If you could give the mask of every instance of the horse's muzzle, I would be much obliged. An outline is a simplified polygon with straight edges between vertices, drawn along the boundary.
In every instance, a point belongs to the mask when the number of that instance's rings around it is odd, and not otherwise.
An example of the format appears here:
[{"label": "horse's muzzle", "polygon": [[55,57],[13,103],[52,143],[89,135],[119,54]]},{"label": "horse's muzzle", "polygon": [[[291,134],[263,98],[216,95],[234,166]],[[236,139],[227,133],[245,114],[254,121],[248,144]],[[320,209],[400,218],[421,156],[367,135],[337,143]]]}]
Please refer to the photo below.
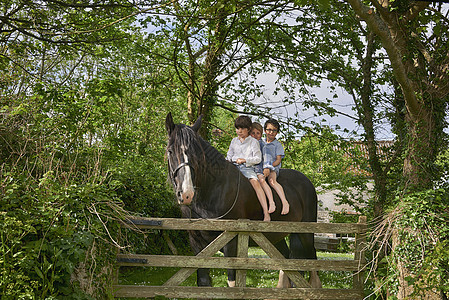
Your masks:
[{"label": "horse's muzzle", "polygon": [[179,204],[188,205],[190,205],[193,199],[194,195],[194,190],[187,190],[189,191],[182,192],[178,192],[178,200]]}]

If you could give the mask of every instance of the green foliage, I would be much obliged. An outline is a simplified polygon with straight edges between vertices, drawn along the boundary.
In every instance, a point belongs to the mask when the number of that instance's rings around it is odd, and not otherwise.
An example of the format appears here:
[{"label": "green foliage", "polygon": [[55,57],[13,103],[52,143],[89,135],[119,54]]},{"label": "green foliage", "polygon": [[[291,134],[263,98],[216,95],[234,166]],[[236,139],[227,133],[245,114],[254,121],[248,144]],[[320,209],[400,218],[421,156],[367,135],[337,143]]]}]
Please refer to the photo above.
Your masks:
[{"label": "green foliage", "polygon": [[[136,94],[132,93],[135,82],[123,69],[123,77],[116,77],[117,69],[102,68],[102,63],[112,58],[99,52],[99,57],[92,57],[66,80],[64,84],[48,84],[41,82],[30,89],[31,97],[20,94],[6,98],[1,97],[0,150],[0,221],[2,225],[0,255],[1,272],[0,281],[0,293],[3,299],[99,299],[112,297],[110,289],[116,242],[116,234],[120,221],[126,213],[123,208],[152,216],[178,216],[170,188],[167,184],[164,159],[165,131],[162,125],[166,112],[162,107],[154,108],[161,100],[164,91]],[[60,66],[70,66],[71,58],[67,55],[62,63],[58,63],[54,69],[47,69],[46,75],[55,79],[61,74]],[[155,245],[164,244],[163,239],[150,236],[145,245],[157,251]],[[20,77],[20,68],[7,70],[25,82],[26,76]],[[135,234],[137,248],[142,249],[142,235]],[[172,236],[175,242],[179,239],[182,246],[187,244],[184,236]],[[2,86],[2,95],[14,84],[10,79],[9,85]],[[99,72],[86,82],[82,78],[87,74],[93,74]],[[146,78],[138,83],[145,86]],[[182,110],[181,104],[174,111]],[[104,47],[110,52],[113,47]],[[72,59],[82,59],[75,55]],[[153,100],[152,95],[160,97]]]},{"label": "green foliage", "polygon": [[235,132],[234,121],[238,114],[230,112],[223,110],[215,110],[214,115],[211,121],[215,130],[212,131],[208,140],[211,144],[225,156],[229,148],[232,138],[236,137]]},{"label": "green foliage", "polygon": [[435,167],[440,175],[440,177],[437,181],[435,185],[438,187],[444,188],[448,189],[449,187],[449,149],[446,149],[446,150],[440,153],[435,163]]},{"label": "green foliage", "polygon": [[[118,223],[109,222],[115,214],[117,200],[115,194],[110,192],[109,186],[103,182],[87,182],[83,184],[73,184],[66,186],[50,173],[45,175],[41,180],[35,180],[31,177],[25,178],[19,174],[10,173],[4,178],[7,184],[3,185],[4,192],[0,202],[1,211],[0,216],[2,227],[1,233],[0,262],[1,266],[0,289],[4,299],[49,299],[63,296],[67,299],[98,299],[108,294],[107,278],[111,276],[113,256],[115,252],[105,241],[109,240],[109,234],[117,230]],[[99,280],[91,281],[89,276],[95,276]],[[90,286],[90,297],[88,292]]]},{"label": "green foliage", "polygon": [[428,291],[449,292],[449,249],[448,245],[449,235],[449,210],[447,205],[449,201],[449,192],[444,189],[438,189],[419,192],[404,196],[398,208],[393,212],[394,220],[394,229],[397,235],[397,245],[394,252],[384,259],[388,262],[387,269],[383,270],[386,282],[386,287],[391,293],[399,287],[398,278],[398,269],[397,264],[404,264],[410,273],[405,279],[414,289],[413,295],[418,298]]},{"label": "green foliage", "polygon": [[[26,160],[19,160],[14,156],[8,156],[8,151],[2,152],[5,163],[1,165],[0,182],[0,220],[2,225],[0,254],[1,262],[0,290],[4,299],[42,299],[51,297],[72,299],[101,299],[109,296],[115,251],[116,233],[120,220],[124,215],[123,207],[142,215],[171,217],[180,216],[170,188],[166,183],[166,169],[163,157],[165,137],[144,146],[138,131],[130,131],[126,140],[115,139],[104,156],[101,149],[87,146],[77,133],[83,132],[83,127],[69,126],[57,126],[57,118],[34,114],[33,118],[40,118],[44,121],[24,129],[26,133],[13,129],[21,127],[13,114],[10,120],[11,124],[17,124],[7,134],[23,138],[25,145],[26,138],[47,141],[46,147],[22,148],[20,138],[17,149]],[[145,240],[141,233],[128,238],[133,241],[136,249],[147,249],[166,253],[168,249],[160,249],[160,245],[166,244],[161,236],[151,234]],[[73,108],[69,103],[73,101],[62,98],[59,115]],[[185,235],[170,237],[178,244],[187,245]],[[29,169],[34,166],[32,173],[19,172],[20,168]],[[65,121],[79,117],[75,114],[61,119]],[[49,130],[54,133],[49,136],[40,135]],[[126,157],[117,159],[124,152]]]},{"label": "green foliage", "polygon": [[179,215],[172,190],[167,181],[167,173],[165,165],[158,164],[144,157],[137,157],[121,162],[122,164],[117,166],[112,178],[116,184],[115,191],[119,194],[121,199],[124,203],[128,210],[144,216],[162,217]]},{"label": "green foliage", "polygon": [[[229,2],[183,2],[175,8],[170,4],[149,9],[148,2],[105,1],[92,4],[13,0],[1,2],[3,13],[0,61],[0,220],[2,224],[0,254],[1,263],[0,291],[5,299],[59,298],[65,295],[79,299],[106,295],[115,226],[114,219],[120,218],[124,209],[146,216],[180,216],[171,189],[166,182],[164,117],[170,110],[179,122],[188,123],[187,100],[191,95],[193,111],[199,111],[202,104],[219,105],[235,111],[239,109],[265,117],[272,114],[268,107],[279,104],[264,100],[271,96],[282,101],[279,107],[301,108],[285,120],[295,132],[288,132],[284,166],[302,171],[319,187],[341,190],[340,203],[362,203],[361,192],[367,191],[370,169],[360,149],[340,140],[333,131],[303,117],[299,111],[313,109],[318,117],[333,117],[339,113],[334,101],[338,96],[337,85],[352,96],[360,123],[365,117],[362,102],[366,46],[370,33],[359,21],[345,2],[319,1],[319,6],[311,1],[281,2],[276,5]],[[424,90],[416,92],[433,110],[435,145],[445,148],[443,130],[446,126],[447,98],[443,92],[427,93],[425,83],[432,83],[431,87],[447,87],[447,78],[438,68],[447,64],[447,22],[438,11],[441,7],[436,6],[422,12],[403,30],[412,29],[405,60],[418,61],[423,68],[411,77]],[[423,290],[440,280],[447,279],[447,250],[445,226],[432,221],[438,215],[447,223],[445,207],[432,200],[445,193],[440,190],[393,201],[393,197],[379,200],[384,207],[407,203],[400,211],[420,224],[397,223],[406,228],[416,228],[425,239],[433,241],[425,250],[425,260],[415,255],[418,245],[402,248],[398,258],[391,256],[387,262],[408,257],[422,267],[410,281]],[[387,59],[376,59],[371,62],[370,89],[374,128],[377,134],[388,120],[398,137],[396,152],[387,159],[379,176],[386,179],[384,196],[392,195],[406,183],[401,178],[407,140],[404,100],[391,72]],[[209,125],[225,131],[223,136],[208,136],[210,142],[224,154],[234,133],[232,123],[235,113],[210,108]],[[142,238],[139,233],[127,235],[133,251],[144,249],[166,252],[161,234],[155,231]],[[266,72],[278,75],[272,95],[266,95],[264,86],[258,82],[259,75]],[[445,176],[434,186],[447,189],[447,150],[436,162],[437,171]],[[309,90],[324,83],[330,83],[331,99],[322,99]],[[397,284],[393,263],[384,271],[393,292]],[[407,1],[392,1],[393,12],[407,11]],[[386,58],[377,39],[373,45],[374,57]],[[147,14],[136,19],[143,25],[138,28],[133,14],[137,8]],[[185,235],[172,235],[175,244],[186,244]],[[433,59],[430,65],[420,56],[427,51]],[[401,238],[408,241],[414,237],[405,229]],[[299,144],[295,141],[300,132],[307,132]],[[428,169],[435,167],[431,160],[422,164]],[[399,92],[393,95],[385,91],[391,88]],[[363,173],[353,173],[354,167]],[[429,199],[418,205],[421,198]]]},{"label": "green foliage", "polygon": [[[113,26],[108,26],[119,18],[122,18],[132,13],[135,8],[128,3],[120,1],[107,1],[95,4],[84,2],[74,4],[68,3],[57,3],[49,1],[33,2],[18,0],[12,1],[2,1],[1,8],[5,15],[4,24],[6,33],[4,39],[11,42],[16,38],[22,41],[23,45],[27,41],[30,47],[35,45],[36,41],[42,41],[62,44],[62,48],[67,48],[69,43],[96,43],[108,41],[123,37],[124,33],[122,30],[118,30]],[[124,18],[121,25],[124,27],[129,24],[130,20]],[[34,22],[34,26],[26,25]],[[27,37],[32,37],[32,39],[27,39]]]},{"label": "green foliage", "polygon": [[331,190],[338,190],[336,197],[340,204],[349,204],[358,210],[362,209],[361,205],[367,201],[362,198],[363,193],[369,190],[367,185],[370,179],[370,175],[366,159],[362,153],[358,143],[342,141],[328,129],[324,129],[320,136],[309,135],[302,137],[301,141],[290,140],[286,148],[286,155],[283,161],[283,167],[295,169],[304,173],[307,177],[311,179],[312,183],[322,191]]}]

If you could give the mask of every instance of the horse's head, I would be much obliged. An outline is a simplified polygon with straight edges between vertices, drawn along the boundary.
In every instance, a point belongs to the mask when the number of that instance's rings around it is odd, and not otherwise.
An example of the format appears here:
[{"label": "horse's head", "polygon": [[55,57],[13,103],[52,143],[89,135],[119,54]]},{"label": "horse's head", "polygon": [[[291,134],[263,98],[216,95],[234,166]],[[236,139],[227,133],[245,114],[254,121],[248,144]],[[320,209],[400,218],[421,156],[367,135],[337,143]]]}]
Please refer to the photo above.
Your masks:
[{"label": "horse's head", "polygon": [[171,113],[168,113],[165,124],[169,139],[167,144],[166,155],[168,162],[169,173],[170,179],[174,187],[179,204],[190,205],[195,195],[194,183],[195,169],[198,163],[195,158],[198,153],[197,145],[199,145],[198,140],[199,137],[197,132],[201,125],[202,116],[201,115],[192,127],[181,124],[174,124]]}]

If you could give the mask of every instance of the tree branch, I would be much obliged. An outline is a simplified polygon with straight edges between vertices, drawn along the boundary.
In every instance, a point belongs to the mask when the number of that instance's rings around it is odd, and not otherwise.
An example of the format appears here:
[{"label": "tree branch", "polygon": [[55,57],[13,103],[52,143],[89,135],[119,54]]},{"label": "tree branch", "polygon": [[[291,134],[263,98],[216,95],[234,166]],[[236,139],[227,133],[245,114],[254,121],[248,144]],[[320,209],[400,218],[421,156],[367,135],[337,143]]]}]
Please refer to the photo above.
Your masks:
[{"label": "tree branch", "polygon": [[365,21],[367,25],[379,38],[389,57],[393,70],[394,75],[401,87],[407,107],[411,116],[415,119],[421,113],[421,106],[416,96],[414,87],[408,77],[406,69],[402,61],[402,55],[391,35],[389,29],[383,20],[376,14],[372,8],[366,6],[359,0],[346,0],[360,17]]}]

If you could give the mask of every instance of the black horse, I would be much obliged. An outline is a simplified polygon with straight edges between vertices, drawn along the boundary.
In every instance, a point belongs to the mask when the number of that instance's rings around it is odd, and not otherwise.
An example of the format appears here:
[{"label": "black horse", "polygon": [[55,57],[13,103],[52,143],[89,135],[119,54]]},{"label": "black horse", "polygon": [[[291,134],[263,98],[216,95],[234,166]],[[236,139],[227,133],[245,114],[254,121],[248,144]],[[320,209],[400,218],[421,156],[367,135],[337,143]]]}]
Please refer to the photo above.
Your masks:
[{"label": "black horse", "polygon": [[[201,125],[201,116],[192,127],[181,124],[174,124],[171,113],[166,116],[166,127],[168,134],[167,156],[169,169],[170,179],[174,187],[184,218],[233,219],[240,219],[263,220],[263,213],[255,192],[247,178],[243,176],[236,166],[226,160],[221,153],[200,137],[197,132]],[[285,215],[280,215],[281,202],[275,191],[273,194],[276,205],[276,211],[270,215],[273,221],[316,222],[317,218],[317,196],[314,186],[305,175],[297,171],[289,169],[281,169],[278,181],[283,187],[290,206],[290,212]],[[316,259],[316,253],[313,234],[290,234],[290,249],[284,240],[285,234],[271,234],[267,236],[283,255],[288,258],[305,259]],[[216,237],[217,233],[206,231],[190,231],[189,236],[191,246],[196,255]],[[197,269],[197,286],[211,286],[211,281],[208,269]],[[224,256],[236,256],[237,249],[236,238],[223,248]],[[313,287],[319,287],[321,284],[316,272],[311,272],[310,281]],[[228,284],[233,287],[235,281],[235,270],[228,270]],[[289,285],[287,278],[280,272],[279,286],[285,287]]]}]

